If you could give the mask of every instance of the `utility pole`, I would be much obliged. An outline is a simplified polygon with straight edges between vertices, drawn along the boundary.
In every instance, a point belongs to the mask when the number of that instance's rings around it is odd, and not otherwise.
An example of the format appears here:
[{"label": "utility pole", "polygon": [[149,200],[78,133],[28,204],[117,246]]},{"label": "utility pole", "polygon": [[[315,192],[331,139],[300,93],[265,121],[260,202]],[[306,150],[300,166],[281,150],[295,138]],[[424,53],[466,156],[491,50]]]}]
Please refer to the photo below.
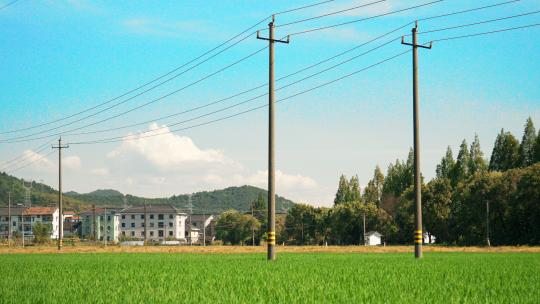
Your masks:
[{"label": "utility pole", "polygon": [[93,223],[92,228],[93,226],[93,233],[94,241],[98,240],[97,239],[96,227],[97,223],[96,214],[96,209],[95,204],[92,205],[93,213]]},{"label": "utility pole", "polygon": [[58,237],[58,250],[61,250],[63,243],[62,245],[63,239],[63,215],[62,192],[62,173],[61,160],[62,152],[61,154],[62,149],[69,148],[69,145],[62,145],[62,141],[61,136],[58,141],[58,146],[52,146],[53,149],[58,149],[59,154],[58,152],[59,161],[58,159],[59,170],[59,174],[58,175],[59,179],[58,202],[59,211],[58,230],[59,228]]},{"label": "utility pole", "polygon": [[432,43],[429,46],[417,45],[417,33],[418,23],[416,22],[412,32],[412,43],[405,43],[403,36],[402,39],[402,44],[412,46],[413,54],[413,112],[414,146],[414,186],[416,209],[415,217],[416,227],[414,233],[415,255],[417,259],[422,258],[422,243],[423,239],[422,226],[421,186],[420,154],[419,115],[418,80],[418,60],[417,51],[418,47],[427,49],[431,49]]},{"label": "utility pole", "polygon": [[22,240],[22,246],[24,249],[25,245],[25,238],[24,221],[24,212],[25,208],[23,207],[21,210],[21,224]]},{"label": "utility pole", "polygon": [[363,216],[363,243],[365,247],[366,245],[366,216],[364,211]]},{"label": "utility pole", "polygon": [[146,201],[145,200],[144,207],[144,244],[146,245],[148,240],[147,239],[147,226],[148,222],[147,207]]},{"label": "utility pole", "polygon": [[103,219],[103,242],[105,247],[107,244],[107,240],[106,240],[108,232],[107,229],[107,217],[106,208],[104,208]]},{"label": "utility pole", "polygon": [[[252,246],[255,246],[255,231],[253,226],[252,229]],[[253,218],[254,216],[254,207],[252,203],[251,210],[251,214]]]},{"label": "utility pole", "polygon": [[11,192],[8,192],[8,247],[10,247],[11,243],[11,220],[12,222],[11,215]]},{"label": "utility pole", "polygon": [[491,246],[490,242],[489,229],[489,201],[490,200],[486,201],[486,238],[487,246],[489,247]]},{"label": "utility pole", "polygon": [[289,43],[289,36],[287,36],[287,40],[280,40],[274,39],[274,28],[275,16],[272,14],[272,21],[268,24],[269,30],[269,38],[264,38],[259,36],[259,31],[257,31],[257,39],[265,40],[269,41],[269,116],[268,159],[268,229],[267,244],[268,248],[267,255],[267,260],[275,260],[275,243],[276,239],[275,228],[275,164],[274,141],[274,59],[274,42],[285,43]]},{"label": "utility pole", "polygon": [[203,228],[202,226],[203,230],[203,247],[205,247],[206,239],[206,215],[204,211],[203,214]]},{"label": "utility pole", "polygon": [[191,198],[191,194],[189,194],[188,199],[189,217],[189,224],[188,228],[189,236],[188,234],[189,240],[190,247],[192,244],[192,229],[191,231],[192,223],[192,218],[193,206]]}]

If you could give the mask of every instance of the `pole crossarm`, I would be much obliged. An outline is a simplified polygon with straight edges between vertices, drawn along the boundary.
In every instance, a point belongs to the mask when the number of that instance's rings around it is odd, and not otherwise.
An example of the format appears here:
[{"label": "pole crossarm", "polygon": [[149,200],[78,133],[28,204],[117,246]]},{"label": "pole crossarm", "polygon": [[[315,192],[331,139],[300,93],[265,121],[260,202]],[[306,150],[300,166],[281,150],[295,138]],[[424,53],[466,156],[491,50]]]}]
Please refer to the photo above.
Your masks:
[{"label": "pole crossarm", "polygon": [[260,36],[259,33],[259,31],[257,31],[257,39],[269,41],[274,42],[289,44],[290,42],[290,35],[287,35],[286,40],[274,39],[272,39]]}]

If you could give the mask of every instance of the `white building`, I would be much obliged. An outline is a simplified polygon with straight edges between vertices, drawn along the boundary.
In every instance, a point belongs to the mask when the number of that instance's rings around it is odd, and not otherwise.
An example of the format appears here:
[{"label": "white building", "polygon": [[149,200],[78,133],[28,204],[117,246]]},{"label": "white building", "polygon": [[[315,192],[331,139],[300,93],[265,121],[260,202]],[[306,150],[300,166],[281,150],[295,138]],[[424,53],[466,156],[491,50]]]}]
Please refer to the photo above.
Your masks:
[{"label": "white building", "polygon": [[105,238],[107,241],[118,242],[120,235],[120,215],[116,209],[95,208],[95,209],[84,212],[80,214],[81,220],[81,237],[88,239],[93,239],[101,241]]},{"label": "white building", "polygon": [[3,237],[7,237],[9,229],[9,224],[11,227],[11,233],[20,236],[24,234],[25,238],[33,238],[33,233],[32,229],[37,222],[47,225],[51,228],[51,239],[58,239],[58,222],[59,212],[57,207],[28,207],[16,206],[11,208],[11,219],[8,218],[9,211],[7,207],[0,208],[0,233]]},{"label": "white building", "polygon": [[174,207],[169,205],[149,205],[145,207],[143,206],[130,207],[120,211],[120,229],[121,237],[141,240],[145,240],[145,222],[147,223],[146,232],[147,241],[162,241],[167,239],[174,239],[186,242],[186,223],[187,215]]},{"label": "white building", "polygon": [[[188,216],[188,227],[191,227],[191,235],[193,243],[201,243],[204,236],[206,239],[206,243],[212,243],[215,238],[215,227],[216,219],[214,215],[202,214],[192,214],[194,215]],[[189,226],[190,222],[191,226]]]},{"label": "white building", "polygon": [[380,245],[383,243],[381,241],[382,235],[376,231],[370,231],[365,234],[365,245],[369,246],[373,246]]},{"label": "white building", "polygon": [[[432,235],[430,235],[428,232],[424,232],[423,235],[423,243],[426,244],[434,244],[436,241],[436,236]],[[430,242],[430,238],[431,236],[431,241]]]}]

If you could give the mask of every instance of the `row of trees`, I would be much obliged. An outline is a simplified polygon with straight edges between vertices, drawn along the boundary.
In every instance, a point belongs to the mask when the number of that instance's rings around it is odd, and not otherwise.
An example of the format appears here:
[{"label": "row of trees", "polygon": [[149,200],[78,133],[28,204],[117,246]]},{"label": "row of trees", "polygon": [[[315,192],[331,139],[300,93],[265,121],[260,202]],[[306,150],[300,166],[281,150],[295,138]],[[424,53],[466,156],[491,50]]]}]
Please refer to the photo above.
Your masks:
[{"label": "row of trees", "polygon": [[[470,245],[485,243],[488,219],[490,223],[491,243],[496,245],[511,244],[540,245],[540,132],[536,133],[533,122],[530,118],[526,122],[521,143],[510,133],[503,130],[497,136],[489,162],[485,159],[477,135],[470,146],[465,140],[461,143],[456,160],[449,146],[436,170],[436,177],[422,186],[424,231],[436,236],[438,243]],[[387,242],[397,244],[412,243],[414,225],[413,154],[411,150],[406,161],[397,160],[389,165],[386,176],[376,167],[373,177],[361,193],[357,175],[348,180],[345,176],[341,175],[333,208],[317,208],[303,204],[296,204],[287,214],[283,231],[278,237],[278,241],[294,244],[319,244],[326,242],[333,244],[361,244],[363,240],[363,223],[365,218],[367,230],[376,230],[382,233]],[[488,202],[490,206],[489,215],[486,211]]]}]

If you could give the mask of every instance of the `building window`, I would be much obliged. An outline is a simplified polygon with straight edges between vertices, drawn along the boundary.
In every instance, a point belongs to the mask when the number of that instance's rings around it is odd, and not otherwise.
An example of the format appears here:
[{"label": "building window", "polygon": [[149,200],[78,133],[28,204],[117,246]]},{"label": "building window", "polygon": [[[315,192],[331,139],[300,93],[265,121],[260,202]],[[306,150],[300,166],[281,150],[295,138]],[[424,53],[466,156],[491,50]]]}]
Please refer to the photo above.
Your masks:
[{"label": "building window", "polygon": [[107,216],[107,221],[111,221],[111,216],[109,216],[111,215]]},{"label": "building window", "polygon": [[153,222],[151,222],[149,227],[153,228],[155,225]]},{"label": "building window", "polygon": [[150,214],[150,219],[154,219],[154,214]]},{"label": "building window", "polygon": [[140,233],[141,238],[142,237],[144,237],[144,233],[142,230]]},{"label": "building window", "polygon": [[125,231],[122,231],[122,235],[125,236]]},{"label": "building window", "polygon": [[103,216],[99,216],[100,221],[103,221],[104,217],[103,219]]},{"label": "building window", "polygon": [[169,219],[173,219],[173,214],[170,214],[169,217]]},{"label": "building window", "polygon": [[158,237],[163,237],[164,235],[164,231],[163,230],[159,230],[158,233]]},{"label": "building window", "polygon": [[16,221],[13,221],[12,225],[13,224],[12,226],[14,227],[18,226],[16,225]]},{"label": "building window", "polygon": [[145,217],[143,213],[141,216],[140,214],[140,219],[144,219]]},{"label": "building window", "polygon": [[163,228],[164,227],[164,223],[162,222],[158,222],[158,228]]},{"label": "building window", "polygon": [[135,236],[135,232],[133,231],[131,231],[131,236],[134,237]]},{"label": "building window", "polygon": [[135,219],[135,215],[131,215],[131,219]]},{"label": "building window", "polygon": [[124,219],[125,219],[125,215],[122,215],[121,218]]},{"label": "building window", "polygon": [[169,227],[173,227],[173,222],[169,222]]},{"label": "building window", "polygon": [[154,231],[150,231],[150,236],[153,237],[154,235]]},{"label": "building window", "polygon": [[109,226],[107,226],[107,232],[110,232],[111,231],[111,227]]},{"label": "building window", "polygon": [[125,228],[127,226],[125,225],[127,224],[123,223],[121,224],[122,228]]},{"label": "building window", "polygon": [[193,224],[192,222],[193,226],[197,227],[197,222],[193,222]]},{"label": "building window", "polygon": [[169,236],[172,237],[173,235],[173,231],[169,231]]},{"label": "building window", "polygon": [[144,229],[145,225],[144,223],[145,222],[141,223],[141,227],[143,227]]},{"label": "building window", "polygon": [[134,228],[135,228],[135,223],[131,223],[131,227]]},{"label": "building window", "polygon": [[159,214],[158,216],[158,220],[163,220],[164,218],[164,214]]}]

